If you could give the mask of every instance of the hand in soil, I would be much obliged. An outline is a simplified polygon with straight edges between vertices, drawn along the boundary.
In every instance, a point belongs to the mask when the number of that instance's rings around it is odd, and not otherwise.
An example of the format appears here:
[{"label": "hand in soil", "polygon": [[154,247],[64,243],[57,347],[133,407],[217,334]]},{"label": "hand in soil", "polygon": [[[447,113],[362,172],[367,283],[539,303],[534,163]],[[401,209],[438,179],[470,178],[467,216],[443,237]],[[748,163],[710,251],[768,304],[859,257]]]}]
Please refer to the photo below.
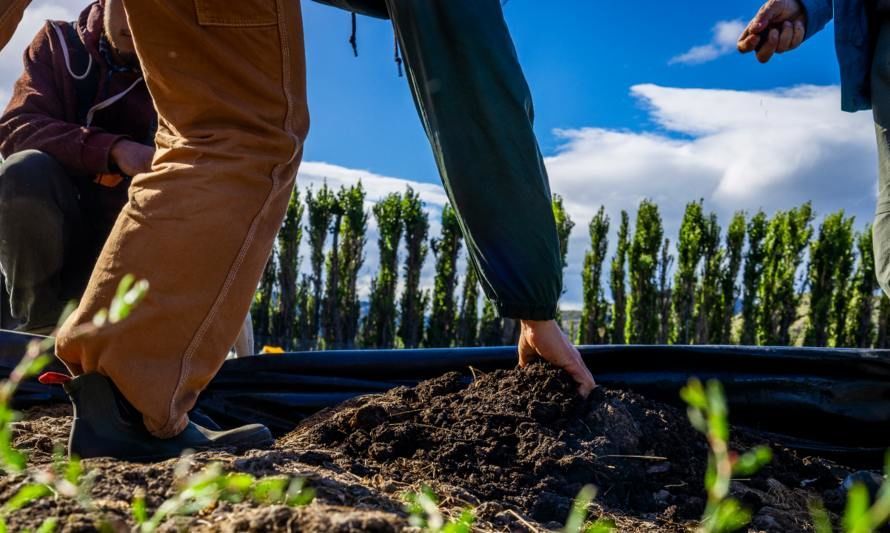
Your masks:
[{"label": "hand in soil", "polygon": [[524,367],[535,360],[540,358],[565,371],[573,378],[578,385],[578,391],[585,399],[590,393],[597,386],[592,375],[583,361],[580,354],[554,320],[546,321],[538,321],[522,320],[521,325],[521,330],[518,348],[520,366]]}]

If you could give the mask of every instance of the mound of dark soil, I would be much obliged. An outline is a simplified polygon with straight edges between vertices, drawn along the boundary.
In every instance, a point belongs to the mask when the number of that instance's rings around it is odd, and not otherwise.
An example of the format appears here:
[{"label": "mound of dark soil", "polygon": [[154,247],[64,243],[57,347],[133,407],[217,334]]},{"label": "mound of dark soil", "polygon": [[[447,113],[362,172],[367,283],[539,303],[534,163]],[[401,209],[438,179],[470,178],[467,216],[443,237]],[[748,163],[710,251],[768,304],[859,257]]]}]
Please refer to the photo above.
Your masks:
[{"label": "mound of dark soil", "polygon": [[[643,518],[668,529],[701,516],[704,506],[703,482],[707,459],[706,441],[689,425],[684,412],[628,392],[597,389],[588,400],[580,399],[567,375],[546,365],[534,365],[526,370],[498,371],[475,377],[449,374],[412,388],[400,388],[379,396],[366,397],[313,417],[280,443],[282,448],[332,448],[340,452],[338,464],[361,477],[381,477],[411,484],[426,482],[458,500],[483,507],[487,519],[504,526],[515,525],[507,508],[553,528],[566,519],[574,497],[585,483],[597,486],[602,514]],[[824,460],[799,458],[791,451],[778,449],[773,464],[752,479],[738,482],[733,490],[756,512],[755,524],[764,530],[785,531],[808,529],[807,500],[819,496],[836,509],[843,496],[836,490],[849,471]],[[740,429],[733,444],[744,449],[760,442]]]},{"label": "mound of dark soil", "polygon": [[[238,454],[220,452],[196,454],[188,470],[193,472],[210,462],[220,462],[226,470],[262,475],[305,476],[318,493],[315,503],[303,508],[222,504],[197,516],[167,522],[166,530],[241,531],[400,531],[408,528],[402,501],[404,493],[428,485],[440,496],[443,510],[452,514],[469,505],[477,508],[479,531],[538,531],[561,527],[576,493],[588,482],[600,488],[591,516],[613,518],[621,532],[662,531],[690,531],[703,510],[705,494],[702,489],[707,453],[704,439],[690,427],[684,412],[628,392],[599,389],[586,401],[577,396],[568,376],[543,364],[528,368],[467,376],[451,374],[422,383],[416,388],[399,388],[384,394],[359,398],[313,416],[270,449]],[[145,492],[149,508],[154,508],[174,493],[177,460],[144,466],[100,458],[83,462],[93,478],[89,507],[64,498],[47,499],[15,513],[9,520],[12,530],[37,527],[45,516],[59,516],[63,531],[91,531],[105,523],[122,532],[133,526],[130,504],[137,489]],[[787,532],[812,530],[807,513],[807,500],[819,496],[834,513],[843,508],[841,483],[852,470],[823,459],[798,457],[794,452],[774,447],[775,461],[751,479],[734,481],[733,493],[755,512],[751,531]],[[50,465],[54,449],[66,442],[70,411],[65,407],[33,410],[16,426],[15,443],[30,452],[33,465]],[[757,434],[735,427],[733,447],[740,450],[764,443]],[[19,476],[0,476],[0,502],[9,498],[24,480]]]}]

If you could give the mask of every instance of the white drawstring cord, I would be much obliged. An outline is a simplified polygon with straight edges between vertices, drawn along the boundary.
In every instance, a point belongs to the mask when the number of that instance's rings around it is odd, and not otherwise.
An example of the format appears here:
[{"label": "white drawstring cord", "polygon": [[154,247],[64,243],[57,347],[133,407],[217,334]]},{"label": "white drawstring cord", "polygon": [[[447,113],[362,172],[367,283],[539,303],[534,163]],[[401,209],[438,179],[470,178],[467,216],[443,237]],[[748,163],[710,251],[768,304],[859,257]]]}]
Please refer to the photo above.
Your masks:
[{"label": "white drawstring cord", "polygon": [[[84,80],[89,74],[93,65],[93,59],[92,54],[87,54],[89,58],[87,67],[84,73],[80,75],[75,74],[72,70],[68,48],[68,44],[63,32],[55,23],[50,23],[54,29],[59,39],[67,70],[72,77],[77,80]],[[96,112],[108,107],[121,99],[143,81],[142,76],[134,82],[124,91],[91,107],[88,112],[86,118],[86,127],[90,127]]]},{"label": "white drawstring cord", "polygon": [[79,75],[75,74],[72,69],[68,48],[68,44],[63,32],[55,23],[50,23],[54,29],[60,42],[66,66],[69,73],[75,80],[82,80],[86,78],[92,69],[93,63],[93,59],[92,54],[88,54],[88,64],[83,74]]},{"label": "white drawstring cord", "polygon": [[90,127],[95,113],[96,112],[112,105],[121,99],[143,81],[143,77],[140,77],[125,90],[120,93],[93,106],[88,112],[86,118],[86,127]]}]

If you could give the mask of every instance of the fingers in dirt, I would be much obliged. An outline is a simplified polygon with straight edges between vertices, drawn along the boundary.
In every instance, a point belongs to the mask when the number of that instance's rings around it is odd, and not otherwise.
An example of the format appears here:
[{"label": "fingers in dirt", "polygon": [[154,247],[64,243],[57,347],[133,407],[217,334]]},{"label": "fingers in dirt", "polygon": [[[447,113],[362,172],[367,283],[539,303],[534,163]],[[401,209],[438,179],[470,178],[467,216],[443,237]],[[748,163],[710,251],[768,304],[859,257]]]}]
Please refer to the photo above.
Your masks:
[{"label": "fingers in dirt", "polygon": [[521,367],[525,367],[531,363],[539,357],[535,349],[529,344],[524,335],[521,334],[518,346],[519,366]]}]

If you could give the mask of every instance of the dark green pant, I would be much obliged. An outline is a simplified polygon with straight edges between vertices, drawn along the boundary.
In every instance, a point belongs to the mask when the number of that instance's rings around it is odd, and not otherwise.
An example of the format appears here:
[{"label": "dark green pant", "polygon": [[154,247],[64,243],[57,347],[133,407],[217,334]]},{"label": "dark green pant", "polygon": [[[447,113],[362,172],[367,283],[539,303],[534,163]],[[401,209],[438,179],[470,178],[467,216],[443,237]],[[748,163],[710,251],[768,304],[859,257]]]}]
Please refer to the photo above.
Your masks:
[{"label": "dark green pant", "polygon": [[890,294],[890,20],[886,20],[881,27],[876,47],[871,76],[873,108],[877,139],[879,168],[878,179],[878,196],[873,229],[873,240],[878,281],[885,293]]},{"label": "dark green pant", "polygon": [[418,111],[429,138],[445,189],[457,213],[473,264],[477,267],[484,291],[504,317],[543,320],[554,318],[562,284],[562,266],[547,174],[533,130],[533,108],[531,96],[501,10],[500,0],[320,0],[340,7],[391,19],[404,56],[407,75]]},{"label": "dark green pant", "polygon": [[96,227],[87,212],[95,211],[85,206],[83,195],[76,189],[73,180],[55,159],[39,151],[30,150],[13,154],[0,167],[0,269],[5,279],[5,296],[0,313],[0,326],[44,334],[54,328],[67,302],[80,298],[107,231]]}]

